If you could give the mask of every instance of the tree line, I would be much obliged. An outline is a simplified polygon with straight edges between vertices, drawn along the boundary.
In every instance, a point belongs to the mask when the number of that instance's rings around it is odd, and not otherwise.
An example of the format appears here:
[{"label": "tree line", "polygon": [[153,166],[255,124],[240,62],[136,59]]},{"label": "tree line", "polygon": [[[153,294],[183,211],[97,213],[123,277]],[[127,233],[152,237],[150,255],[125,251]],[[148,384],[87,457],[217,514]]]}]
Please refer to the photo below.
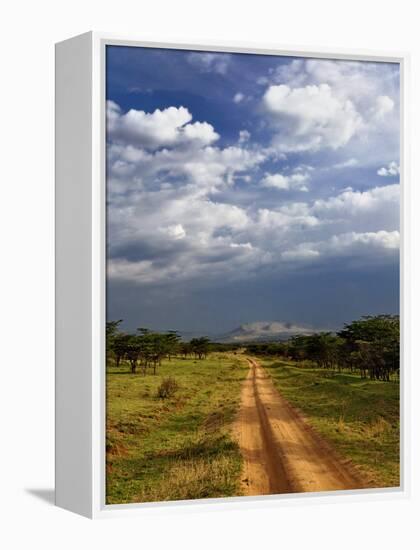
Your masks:
[{"label": "tree line", "polygon": [[182,342],[178,331],[154,332],[146,328],[138,328],[134,334],[120,331],[119,326],[123,320],[106,322],[106,337],[107,365],[112,363],[118,368],[124,360],[128,362],[132,373],[136,374],[138,367],[144,375],[150,370],[155,374],[163,359],[170,359],[175,356],[192,357],[201,360],[206,358],[210,350],[210,340],[204,337],[194,338],[187,342]]},{"label": "tree line", "polygon": [[376,316],[365,316],[344,326],[343,330],[336,332],[322,332],[309,335],[295,336],[286,341],[261,342],[245,344],[212,342],[206,337],[194,338],[189,341],[183,341],[177,331],[155,332],[145,328],[139,328],[132,334],[120,330],[121,320],[108,322],[106,326],[107,364],[119,367],[123,361],[128,363],[133,374],[139,370],[145,375],[149,370],[155,374],[163,359],[171,360],[174,356],[204,360],[210,352],[236,351],[245,347],[246,353],[257,356],[276,357],[301,363],[308,362],[321,368],[338,371],[347,370],[357,373],[363,378],[386,381],[399,376],[400,362],[400,328],[399,316],[391,315],[378,315]]},{"label": "tree line", "polygon": [[390,381],[393,376],[399,377],[400,361],[400,327],[399,316],[393,315],[378,315],[376,316],[365,316],[344,326],[342,330],[336,333],[328,332],[296,336],[284,342],[255,343],[247,345],[247,352],[254,355],[287,358],[298,362],[309,361],[321,368],[340,371],[344,369],[359,373],[362,378],[369,378],[375,380]]}]

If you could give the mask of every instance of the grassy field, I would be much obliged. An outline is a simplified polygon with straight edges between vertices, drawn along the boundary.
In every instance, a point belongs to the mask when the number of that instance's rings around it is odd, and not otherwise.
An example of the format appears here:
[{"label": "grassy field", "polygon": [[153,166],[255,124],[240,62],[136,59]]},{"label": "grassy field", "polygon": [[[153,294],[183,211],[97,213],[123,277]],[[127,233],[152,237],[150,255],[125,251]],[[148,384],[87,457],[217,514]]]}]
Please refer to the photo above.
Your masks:
[{"label": "grassy field", "polygon": [[260,360],[284,397],[303,412],[308,420],[321,435],[325,436],[344,457],[350,458],[370,482],[377,487],[388,487],[399,486],[399,384],[394,382],[383,382],[360,379],[359,375],[327,372],[323,369],[303,367],[277,360]]},{"label": "grassy field", "polygon": [[[131,374],[127,363],[118,368],[107,368],[107,504],[143,502],[230,496],[240,494],[239,479],[241,468],[241,457],[238,446],[230,434],[230,427],[239,405],[241,384],[247,373],[248,366],[244,357],[226,354],[213,354],[204,360],[183,359],[178,358],[163,362],[156,376],[151,375]],[[163,379],[170,376],[176,380],[179,388],[172,397],[162,399],[157,396],[157,390]]]},{"label": "grassy field", "polygon": [[[107,369],[107,504],[234,496],[241,495],[240,480],[242,461],[239,449],[231,434],[231,425],[239,406],[241,384],[249,370],[245,355],[211,354],[206,360],[183,359],[178,358],[163,362],[156,375],[130,374],[129,364]],[[361,380],[359,376],[347,373],[338,373],[278,360],[259,359],[284,397],[301,411],[321,435],[331,442],[341,455],[350,459],[372,486],[388,487],[399,486],[399,383]],[[174,378],[178,386],[173,396],[163,399],[158,396],[158,389],[164,379],[169,377]]]}]

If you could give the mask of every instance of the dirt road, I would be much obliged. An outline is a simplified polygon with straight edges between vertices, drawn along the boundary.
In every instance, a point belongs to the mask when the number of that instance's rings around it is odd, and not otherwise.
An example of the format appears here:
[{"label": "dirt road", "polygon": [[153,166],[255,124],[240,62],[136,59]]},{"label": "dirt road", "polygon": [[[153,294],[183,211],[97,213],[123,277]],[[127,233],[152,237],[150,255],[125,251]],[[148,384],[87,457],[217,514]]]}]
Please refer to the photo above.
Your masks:
[{"label": "dirt road", "polygon": [[242,479],[244,493],[248,495],[280,494],[285,493],[326,491],[361,488],[367,486],[351,466],[340,458],[331,447],[316,434],[298,412],[290,406],[277,390],[264,370],[256,361],[249,359],[250,371],[244,383],[241,398],[241,407],[235,429],[244,460]]}]

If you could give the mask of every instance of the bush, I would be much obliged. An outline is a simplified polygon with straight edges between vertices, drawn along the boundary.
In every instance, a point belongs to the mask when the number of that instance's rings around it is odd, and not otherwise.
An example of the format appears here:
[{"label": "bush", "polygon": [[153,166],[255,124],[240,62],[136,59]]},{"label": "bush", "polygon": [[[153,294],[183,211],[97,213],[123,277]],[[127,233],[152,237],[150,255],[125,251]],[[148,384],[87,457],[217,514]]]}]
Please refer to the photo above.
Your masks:
[{"label": "bush", "polygon": [[178,384],[173,377],[169,377],[163,379],[160,385],[157,390],[157,398],[165,399],[174,395],[178,389]]}]

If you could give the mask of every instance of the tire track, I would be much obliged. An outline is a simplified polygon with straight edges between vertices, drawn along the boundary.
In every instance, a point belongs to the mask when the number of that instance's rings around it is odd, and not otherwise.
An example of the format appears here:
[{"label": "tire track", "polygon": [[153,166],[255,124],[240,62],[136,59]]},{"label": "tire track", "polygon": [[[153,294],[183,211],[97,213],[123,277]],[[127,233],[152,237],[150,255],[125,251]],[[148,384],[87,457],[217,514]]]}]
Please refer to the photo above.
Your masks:
[{"label": "tire track", "polygon": [[299,413],[281,396],[264,370],[255,360],[248,359],[250,366],[249,374],[243,384],[241,399],[241,406],[235,428],[238,442],[240,446],[244,461],[242,480],[243,492],[248,495],[280,494],[302,492],[339,490],[360,488],[368,486],[352,466],[341,458],[305,421]]}]

